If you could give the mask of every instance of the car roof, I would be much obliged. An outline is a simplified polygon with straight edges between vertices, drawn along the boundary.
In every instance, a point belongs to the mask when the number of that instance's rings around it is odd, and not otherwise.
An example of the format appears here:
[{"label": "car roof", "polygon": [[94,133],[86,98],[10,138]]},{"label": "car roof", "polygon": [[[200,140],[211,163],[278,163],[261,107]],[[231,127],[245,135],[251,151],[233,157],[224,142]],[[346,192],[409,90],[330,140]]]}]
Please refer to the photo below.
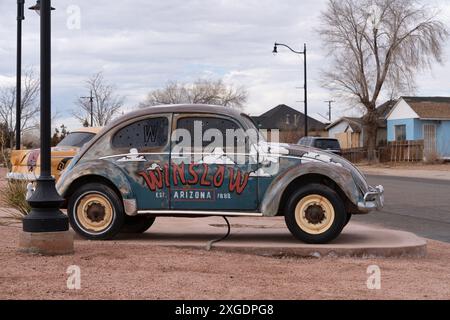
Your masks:
[{"label": "car roof", "polygon": [[310,137],[311,139],[316,140],[330,140],[337,141],[339,140],[335,138],[321,137]]},{"label": "car roof", "polygon": [[110,128],[127,121],[136,118],[143,116],[155,114],[174,113],[207,113],[218,114],[232,117],[237,118],[241,116],[242,112],[231,107],[219,106],[215,105],[193,104],[178,104],[176,105],[162,105],[147,107],[134,111],[128,113],[118,118],[108,125],[106,131],[109,131]]}]

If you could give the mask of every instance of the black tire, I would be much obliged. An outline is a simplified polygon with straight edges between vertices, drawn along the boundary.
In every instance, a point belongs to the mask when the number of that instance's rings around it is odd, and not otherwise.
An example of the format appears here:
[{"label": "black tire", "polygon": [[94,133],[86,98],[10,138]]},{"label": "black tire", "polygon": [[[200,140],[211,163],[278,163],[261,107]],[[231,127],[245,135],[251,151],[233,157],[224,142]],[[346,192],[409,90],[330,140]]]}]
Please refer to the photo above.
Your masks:
[{"label": "black tire", "polygon": [[[343,201],[337,193],[332,189],[324,185],[318,184],[309,184],[292,194],[287,203],[285,215],[285,220],[288,228],[294,237],[303,242],[310,244],[323,244],[328,243],[337,238],[341,233],[345,225],[347,219],[347,215]],[[331,218],[333,215],[329,213],[330,221],[325,225],[323,233],[317,230],[317,235],[304,228],[301,224],[297,222],[296,214],[296,210],[301,201],[305,201],[309,198],[314,198],[314,196],[319,196],[328,200],[328,207],[333,207],[334,213],[334,218]],[[313,207],[319,208],[320,211],[310,211],[310,219],[322,219],[316,225],[322,223],[327,215],[327,211],[323,209],[323,205],[314,204],[307,207],[308,210]],[[311,224],[308,226],[315,226],[314,221],[313,223],[305,217],[304,221]]]},{"label": "black tire", "polygon": [[122,226],[121,233],[132,234],[141,234],[145,232],[152,226],[155,221],[154,217],[143,215],[139,215],[141,216],[126,216],[125,219],[124,225]]},{"label": "black tire", "polygon": [[346,223],[345,223],[344,227],[346,227],[349,223],[351,221],[352,215],[351,213],[347,213]]},{"label": "black tire", "polygon": [[[115,191],[108,186],[97,183],[88,183],[75,191],[68,201],[68,208],[67,212],[71,226],[75,232],[84,238],[91,240],[109,240],[115,237],[120,231],[124,223],[125,216],[122,201]],[[88,223],[100,223],[99,230],[89,229]],[[103,222],[104,226],[100,226]],[[95,201],[99,199],[101,201]],[[99,220],[99,222],[93,220]]]}]

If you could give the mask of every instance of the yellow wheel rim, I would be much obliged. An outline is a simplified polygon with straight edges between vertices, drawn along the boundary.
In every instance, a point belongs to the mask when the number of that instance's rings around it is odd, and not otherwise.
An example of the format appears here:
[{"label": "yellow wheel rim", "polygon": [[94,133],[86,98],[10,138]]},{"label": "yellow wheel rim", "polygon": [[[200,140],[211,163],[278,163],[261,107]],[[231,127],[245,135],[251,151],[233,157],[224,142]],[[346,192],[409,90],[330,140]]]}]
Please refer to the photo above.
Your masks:
[{"label": "yellow wheel rim", "polygon": [[113,220],[113,208],[108,199],[104,196],[100,194],[90,193],[81,197],[76,207],[76,211],[77,219],[83,229],[90,232],[99,233],[105,231],[111,224]]},{"label": "yellow wheel rim", "polygon": [[333,206],[327,198],[319,195],[309,195],[299,201],[295,210],[295,216],[298,226],[306,233],[314,235],[322,234],[330,229],[335,219],[335,211]]}]

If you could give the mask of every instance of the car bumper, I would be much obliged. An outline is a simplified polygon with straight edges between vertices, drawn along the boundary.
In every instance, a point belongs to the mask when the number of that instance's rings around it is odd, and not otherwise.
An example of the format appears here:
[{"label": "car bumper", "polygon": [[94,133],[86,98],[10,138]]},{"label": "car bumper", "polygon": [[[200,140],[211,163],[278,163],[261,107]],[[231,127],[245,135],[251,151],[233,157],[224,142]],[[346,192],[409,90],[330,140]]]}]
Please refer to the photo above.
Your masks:
[{"label": "car bumper", "polygon": [[368,192],[364,195],[363,201],[359,202],[358,204],[358,208],[361,212],[366,213],[376,210],[381,210],[384,206],[384,187],[380,185],[381,186],[374,187],[370,187]]},{"label": "car bumper", "polygon": [[38,177],[33,173],[26,173],[10,172],[12,173],[8,173],[6,177],[7,180],[16,180],[31,181],[36,181]]}]

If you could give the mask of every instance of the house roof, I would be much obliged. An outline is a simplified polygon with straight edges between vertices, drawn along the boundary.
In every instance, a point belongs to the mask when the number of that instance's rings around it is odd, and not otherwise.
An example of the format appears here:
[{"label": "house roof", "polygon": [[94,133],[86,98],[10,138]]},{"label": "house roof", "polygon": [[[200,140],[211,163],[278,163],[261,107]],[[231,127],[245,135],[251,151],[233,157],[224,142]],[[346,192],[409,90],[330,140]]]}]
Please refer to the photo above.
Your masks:
[{"label": "house roof", "polygon": [[269,118],[276,115],[280,113],[285,113],[300,114],[300,112],[284,104],[281,104],[258,117],[263,118]]},{"label": "house roof", "polygon": [[398,101],[399,100],[390,100],[377,107],[377,109],[376,109],[380,119],[385,120],[386,118],[389,114]]},{"label": "house roof", "polygon": [[427,119],[446,120],[450,119],[450,97],[402,97],[408,104],[417,114],[421,119]]},{"label": "house roof", "polygon": [[346,121],[351,128],[354,132],[361,132],[361,130],[363,122],[362,118],[348,117],[342,117],[325,128],[328,130],[345,121]]},{"label": "house roof", "polygon": [[[389,100],[384,103],[378,106],[376,110],[378,115],[378,126],[381,128],[385,128],[387,125],[386,118],[399,100]],[[326,127],[326,130],[329,130],[343,121],[347,121],[350,126],[354,132],[361,132],[364,122],[365,116],[361,118],[351,117],[343,117],[334,122]]]},{"label": "house roof", "polygon": [[[286,115],[292,116],[297,115],[298,122],[296,128],[299,129],[304,128],[304,114],[286,105],[282,104],[268,111],[260,116],[252,117],[257,124],[263,129],[292,129],[293,119],[291,118],[292,123],[289,125],[285,124]],[[315,119],[308,116],[308,126],[310,130],[325,130],[325,124]]]}]

